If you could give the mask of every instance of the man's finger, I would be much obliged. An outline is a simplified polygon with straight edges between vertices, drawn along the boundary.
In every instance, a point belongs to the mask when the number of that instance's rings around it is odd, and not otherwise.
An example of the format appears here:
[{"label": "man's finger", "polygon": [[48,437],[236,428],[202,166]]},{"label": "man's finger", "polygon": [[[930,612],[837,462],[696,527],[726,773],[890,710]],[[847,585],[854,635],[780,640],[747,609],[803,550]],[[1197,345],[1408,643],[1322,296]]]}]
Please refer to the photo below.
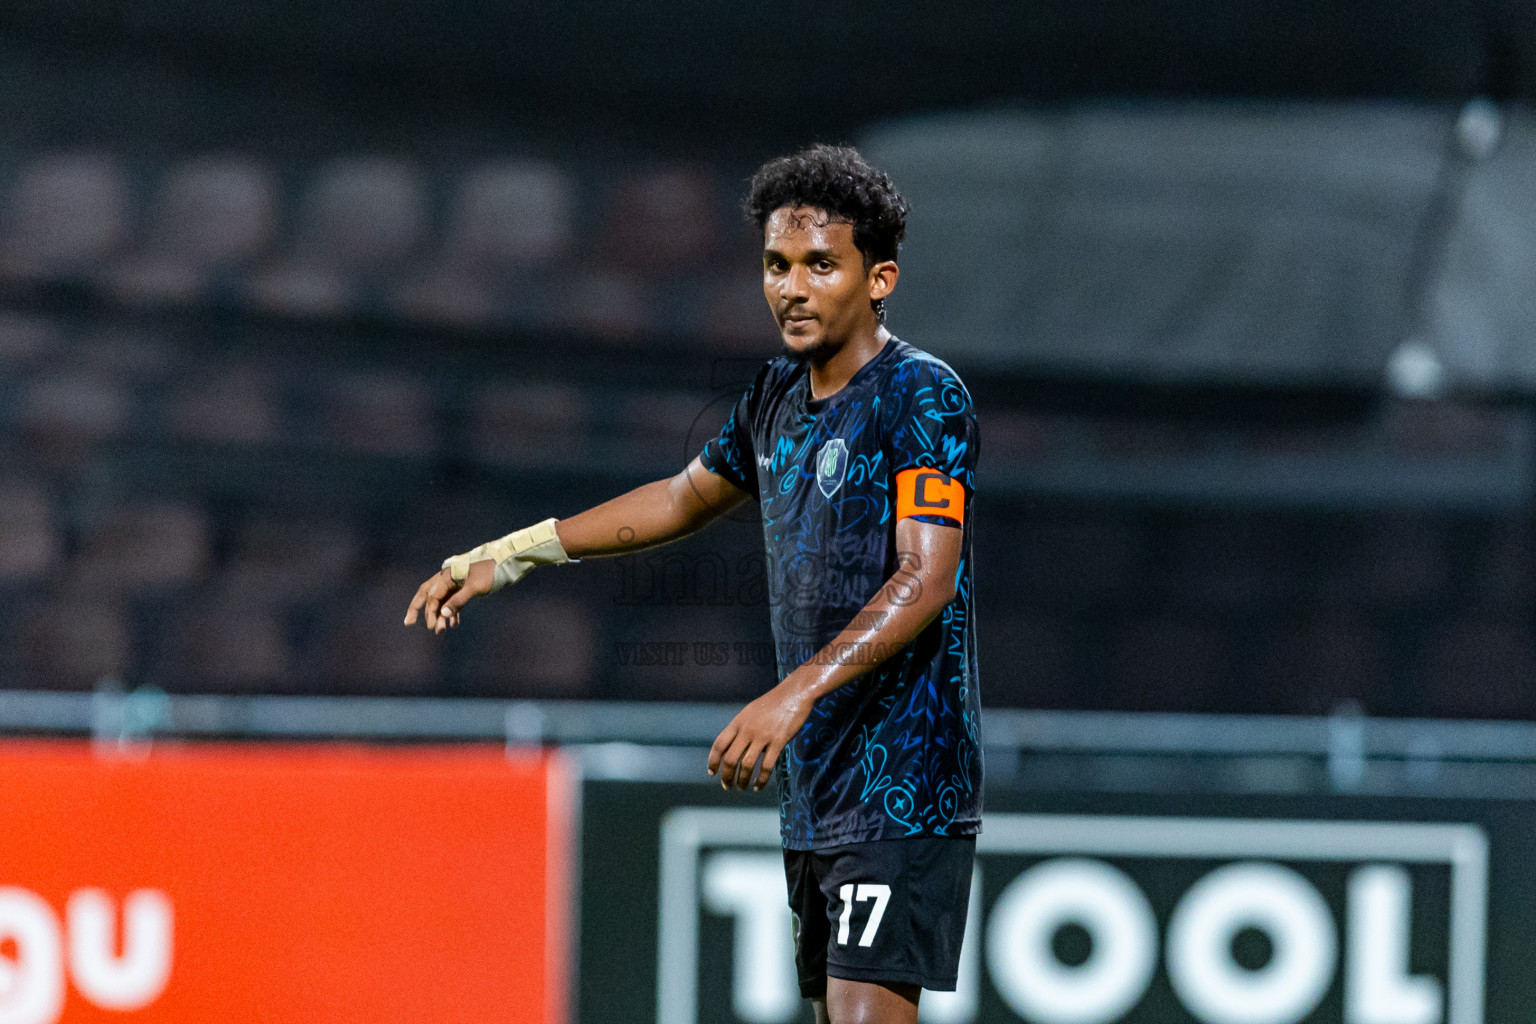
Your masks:
[{"label": "man's finger", "polygon": [[460,587],[449,596],[440,609],[440,614],[452,612],[456,618],[458,610],[473,597],[477,596],[464,587]]},{"label": "man's finger", "polygon": [[426,601],[426,591],[432,580],[428,580],[421,585],[410,603],[403,623],[408,626],[413,624],[417,621],[418,613]]},{"label": "man's finger", "polygon": [[465,581],[456,584],[446,572],[440,577],[443,586],[450,592],[439,608],[440,627],[439,632],[448,627],[457,627],[461,621],[461,609],[471,598],[491,592],[496,562],[488,559],[477,562],[470,566]]},{"label": "man's finger", "polygon": [[761,768],[757,775],[753,789],[758,790],[762,789],[770,780],[778,759],[784,747],[783,743],[775,742],[770,744],[765,748]]},{"label": "man's finger", "polygon": [[755,773],[764,748],[759,742],[755,741],[749,744],[741,760],[741,765],[736,778],[736,788],[745,791],[750,787],[752,779]]},{"label": "man's finger", "polygon": [[720,767],[724,753],[735,738],[739,727],[733,720],[717,737],[709,753],[707,764],[707,774],[714,775]]},{"label": "man's finger", "polygon": [[427,628],[440,632],[439,625],[439,611],[443,595],[439,592],[438,581],[434,581],[434,585],[429,589],[425,606],[425,620]]},{"label": "man's finger", "polygon": [[722,787],[728,789],[734,787],[742,758],[748,745],[748,738],[740,733],[724,755],[720,775]]}]

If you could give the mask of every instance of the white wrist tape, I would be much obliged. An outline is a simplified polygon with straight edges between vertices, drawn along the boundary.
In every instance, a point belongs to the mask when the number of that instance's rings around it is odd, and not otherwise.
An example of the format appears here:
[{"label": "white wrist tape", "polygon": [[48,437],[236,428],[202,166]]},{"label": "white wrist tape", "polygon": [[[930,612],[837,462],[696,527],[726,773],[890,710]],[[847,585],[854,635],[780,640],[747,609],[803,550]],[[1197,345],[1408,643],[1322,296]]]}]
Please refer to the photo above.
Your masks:
[{"label": "white wrist tape", "polygon": [[516,531],[497,540],[482,544],[465,553],[446,559],[442,564],[456,582],[463,582],[471,565],[479,561],[495,560],[492,592],[518,580],[537,565],[573,562],[561,545],[556,529],[556,518],[550,518],[533,526]]}]

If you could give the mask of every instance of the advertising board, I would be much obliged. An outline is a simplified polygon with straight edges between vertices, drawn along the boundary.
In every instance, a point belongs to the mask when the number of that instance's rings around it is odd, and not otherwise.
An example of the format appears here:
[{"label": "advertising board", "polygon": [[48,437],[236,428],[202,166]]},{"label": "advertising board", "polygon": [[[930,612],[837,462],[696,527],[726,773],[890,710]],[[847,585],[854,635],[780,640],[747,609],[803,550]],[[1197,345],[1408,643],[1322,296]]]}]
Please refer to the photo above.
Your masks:
[{"label": "advertising board", "polygon": [[0,1024],[150,1021],[183,1024],[221,1021],[338,1024],[403,1020],[563,1024],[565,1013],[569,777],[559,757],[504,754],[502,747],[420,748],[206,745],[157,748],[146,756],[100,757],[84,742],[11,742],[0,749]]},{"label": "advertising board", "polygon": [[[1527,966],[1536,913],[1527,865],[1536,854],[1536,809],[1517,802],[1190,795],[1045,794],[989,789],[957,992],[924,994],[919,1018],[927,1024],[1170,1024],[1494,1024],[1521,1019],[1536,989]],[[647,1019],[674,1024],[786,1024],[811,1020],[796,987],[775,809],[766,794],[742,798],[707,785],[591,781],[585,785],[579,1019],[585,1024]],[[876,925],[873,904],[848,906],[850,940]]]}]

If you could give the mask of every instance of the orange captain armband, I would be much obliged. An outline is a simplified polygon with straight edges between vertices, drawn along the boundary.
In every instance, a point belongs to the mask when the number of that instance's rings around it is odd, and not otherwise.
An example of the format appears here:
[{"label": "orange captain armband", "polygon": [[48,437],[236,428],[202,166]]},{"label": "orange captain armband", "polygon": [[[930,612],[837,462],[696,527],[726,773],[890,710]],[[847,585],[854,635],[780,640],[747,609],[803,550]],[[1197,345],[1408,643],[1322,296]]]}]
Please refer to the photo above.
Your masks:
[{"label": "orange captain armband", "polygon": [[953,520],[955,526],[962,526],[964,521],[965,491],[961,483],[934,469],[928,468],[910,468],[896,473],[896,519],[920,515],[940,516]]}]

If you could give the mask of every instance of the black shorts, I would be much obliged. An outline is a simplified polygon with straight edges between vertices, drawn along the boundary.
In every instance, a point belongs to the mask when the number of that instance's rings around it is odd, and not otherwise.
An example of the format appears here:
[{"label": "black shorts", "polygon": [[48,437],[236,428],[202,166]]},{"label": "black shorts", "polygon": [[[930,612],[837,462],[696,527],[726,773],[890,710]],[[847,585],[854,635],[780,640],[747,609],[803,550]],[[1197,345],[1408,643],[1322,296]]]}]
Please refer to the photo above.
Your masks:
[{"label": "black shorts", "polygon": [[848,980],[915,984],[933,991],[954,991],[965,930],[975,852],[975,836],[959,837],[923,837],[874,841],[810,851],[784,850],[790,909],[794,916],[796,965],[803,998],[824,998],[828,975]]}]

